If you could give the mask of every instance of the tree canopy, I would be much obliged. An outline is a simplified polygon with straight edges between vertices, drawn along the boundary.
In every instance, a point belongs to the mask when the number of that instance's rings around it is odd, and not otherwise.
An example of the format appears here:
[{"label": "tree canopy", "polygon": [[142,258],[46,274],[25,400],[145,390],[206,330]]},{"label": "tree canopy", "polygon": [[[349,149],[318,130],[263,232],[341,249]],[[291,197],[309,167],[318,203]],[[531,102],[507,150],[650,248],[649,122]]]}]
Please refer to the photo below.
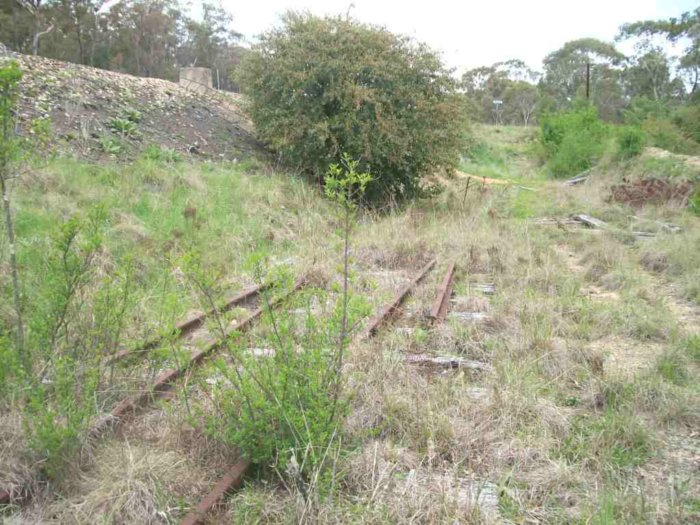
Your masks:
[{"label": "tree canopy", "polygon": [[124,0],[108,5],[105,0],[0,0],[0,40],[16,51],[48,57],[141,76],[155,77],[176,80],[180,66],[194,65],[220,69],[221,88],[231,88],[230,74],[239,62],[244,49],[237,44],[241,35],[232,29],[232,15],[217,4],[205,2],[201,5],[201,17],[195,19],[187,14],[181,0]]},{"label": "tree canopy", "polygon": [[656,35],[660,35],[675,43],[683,39],[687,40],[687,45],[679,63],[681,71],[686,74],[691,84],[691,92],[695,93],[700,85],[700,6],[693,11],[683,13],[679,18],[674,17],[664,20],[649,20],[626,24],[621,27],[618,38],[643,37],[647,38]]}]

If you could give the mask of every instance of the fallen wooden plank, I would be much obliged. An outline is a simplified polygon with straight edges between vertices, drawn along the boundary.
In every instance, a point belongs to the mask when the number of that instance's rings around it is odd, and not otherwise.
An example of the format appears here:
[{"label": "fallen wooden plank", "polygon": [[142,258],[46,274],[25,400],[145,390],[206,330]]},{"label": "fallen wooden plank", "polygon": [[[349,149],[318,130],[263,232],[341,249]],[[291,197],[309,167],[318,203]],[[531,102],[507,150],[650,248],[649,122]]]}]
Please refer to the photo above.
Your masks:
[{"label": "fallen wooden plank", "polygon": [[664,230],[671,233],[679,233],[683,231],[683,228],[679,226],[672,223],[669,223],[661,221],[657,221],[656,220],[657,224],[661,225]]},{"label": "fallen wooden plank", "polygon": [[532,220],[532,223],[538,225],[554,225],[558,226],[569,225],[575,225],[579,226],[583,223],[572,218],[553,218],[546,217]]},{"label": "fallen wooden plank", "polygon": [[494,295],[496,291],[495,284],[491,283],[470,283],[469,288],[474,291],[482,293],[485,295]]},{"label": "fallen wooden plank", "polygon": [[502,179],[496,179],[487,177],[479,176],[462,172],[458,170],[454,174],[459,178],[474,178],[475,183],[479,183],[493,185],[512,185],[512,182]]},{"label": "fallen wooden plank", "polygon": [[479,322],[488,319],[488,314],[481,312],[450,312],[448,316],[451,319],[455,319],[464,322]]},{"label": "fallen wooden plank", "polygon": [[579,214],[571,217],[575,220],[591,228],[602,229],[606,229],[609,225],[605,222],[585,214]]},{"label": "fallen wooden plank", "polygon": [[467,359],[455,356],[431,356],[422,354],[416,355],[409,355],[405,357],[405,361],[411,364],[416,364],[420,366],[426,366],[451,369],[458,368],[466,368],[474,370],[489,370],[492,368],[489,364],[477,361]]},{"label": "fallen wooden plank", "polygon": [[431,319],[435,322],[444,322],[446,317],[449,304],[449,300],[452,294],[455,271],[455,264],[451,263],[449,266],[444,279],[440,286],[439,286],[437,295],[430,312],[429,317]]},{"label": "fallen wooden plank", "polygon": [[[466,178],[469,184],[471,179],[474,179],[475,183],[480,183],[483,185],[499,185],[515,187],[521,189],[528,191],[537,191],[536,189],[516,184],[511,181],[504,179],[496,179],[483,176],[478,176],[466,173],[456,170],[454,175],[459,178]],[[465,191],[465,196],[468,189],[468,185]]]},{"label": "fallen wooden plank", "polygon": [[571,186],[581,184],[585,182],[589,179],[590,173],[591,170],[586,170],[578,175],[563,182],[563,185],[567,186]]},{"label": "fallen wooden plank", "polygon": [[657,235],[656,234],[652,232],[640,231],[634,231],[633,234],[637,240],[648,240],[653,238]]}]

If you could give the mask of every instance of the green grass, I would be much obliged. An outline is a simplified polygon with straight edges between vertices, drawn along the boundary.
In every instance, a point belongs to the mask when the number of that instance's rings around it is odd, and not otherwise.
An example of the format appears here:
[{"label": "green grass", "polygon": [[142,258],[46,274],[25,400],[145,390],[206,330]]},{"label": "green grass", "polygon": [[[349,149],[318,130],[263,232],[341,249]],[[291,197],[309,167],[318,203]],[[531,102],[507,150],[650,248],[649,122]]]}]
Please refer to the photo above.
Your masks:
[{"label": "green grass", "polygon": [[641,465],[652,456],[654,450],[653,439],[648,430],[635,416],[614,410],[608,409],[602,415],[594,416],[584,416],[576,418],[573,423],[568,436],[562,443],[559,450],[560,454],[568,461],[574,463],[581,463],[589,468],[614,474]]},{"label": "green grass", "polygon": [[677,385],[683,385],[687,383],[689,379],[688,367],[688,363],[684,355],[678,351],[670,351],[665,353],[657,359],[656,366],[658,372],[665,380]]},{"label": "green grass", "polygon": [[[42,283],[42,256],[52,235],[73,215],[83,215],[90,209],[98,206],[107,210],[104,262],[117,271],[127,258],[137,261],[138,273],[134,316],[144,319],[137,332],[153,325],[161,298],[163,275],[177,270],[179,257],[190,251],[201,253],[205,264],[212,272],[228,279],[233,288],[246,285],[245,262],[251,252],[257,251],[276,261],[303,255],[304,247],[296,240],[303,235],[306,243],[317,238],[314,232],[323,221],[326,204],[303,182],[293,177],[261,174],[236,164],[195,164],[143,159],[129,165],[115,163],[99,165],[68,159],[55,159],[34,166],[32,174],[19,180],[13,191],[22,281],[28,298]],[[198,305],[195,299],[178,288],[176,279],[170,279],[169,292],[179,295],[179,300],[170,316],[175,317]],[[2,292],[9,305],[9,289],[3,279]],[[8,315],[3,306],[0,315]]]},{"label": "green grass", "polygon": [[[440,492],[430,475],[447,473],[460,481],[477,477],[500,482],[499,512],[516,523],[529,515],[550,523],[638,523],[656,520],[680,524],[697,510],[697,486],[681,487],[689,471],[667,460],[685,453],[676,441],[690,440],[698,422],[697,365],[700,360],[700,339],[683,325],[670,301],[674,293],[696,300],[700,273],[697,246],[700,219],[672,205],[635,209],[609,201],[609,187],[629,170],[653,169],[643,158],[601,165],[587,185],[568,188],[548,178],[535,159],[534,128],[476,126],[477,147],[462,168],[469,173],[507,179],[539,191],[494,186],[463,196],[462,181],[454,182],[441,194],[385,215],[363,214],[352,250],[352,269],[363,297],[375,308],[386,302],[405,281],[381,276],[396,271],[406,279],[429,257],[438,256],[439,263],[404,306],[393,327],[413,328],[409,333],[383,329],[376,340],[354,345],[347,358],[352,401],[337,467],[344,477],[329,496],[300,504],[308,487],[280,488],[276,478],[255,478],[227,502],[227,514],[244,523],[298,522],[301,515],[320,523],[460,522],[469,518]],[[337,278],[339,247],[331,231],[336,227],[318,190],[293,177],[269,173],[265,166],[249,162],[240,164],[184,163],[157,149],[131,165],[96,165],[56,158],[13,187],[26,295],[41,286],[43,249],[62,220],[100,204],[109,212],[103,268],[118,268],[127,255],[138,262],[131,338],[138,339],[169,324],[188,309],[201,307],[181,276],[185,254],[200,252],[207,272],[233,292],[251,281],[246,259],[257,250],[273,264],[294,258],[295,270],[319,264],[321,278]],[[468,282],[494,282],[497,292],[487,300],[488,323],[466,323],[453,319],[440,327],[427,323],[424,316],[449,260],[458,263],[455,299],[484,299],[469,291]],[[460,356],[487,364],[488,370],[421,371],[403,362],[404,353]],[[532,224],[531,218],[567,216],[585,212],[609,222],[609,232],[599,233]],[[428,482],[400,497],[393,489],[414,477]],[[658,236],[643,243],[634,240],[631,230],[655,227]],[[656,220],[682,225],[681,234],[664,233]],[[84,494],[61,494],[67,506],[83,500]],[[631,371],[617,365],[628,356],[640,360]],[[646,259],[666,262],[656,271],[643,266]],[[677,482],[679,487],[672,497],[666,491]],[[170,402],[173,420],[182,416]],[[179,478],[173,485],[192,486]],[[3,280],[3,299],[10,296]]]}]

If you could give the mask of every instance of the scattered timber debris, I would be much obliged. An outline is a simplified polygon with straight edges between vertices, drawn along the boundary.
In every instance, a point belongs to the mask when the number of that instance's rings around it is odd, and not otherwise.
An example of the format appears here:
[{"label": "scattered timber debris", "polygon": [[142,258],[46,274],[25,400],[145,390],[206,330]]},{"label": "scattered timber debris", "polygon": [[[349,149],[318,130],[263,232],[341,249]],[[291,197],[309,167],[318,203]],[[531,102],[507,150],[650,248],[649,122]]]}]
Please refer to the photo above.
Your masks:
[{"label": "scattered timber debris", "polygon": [[[674,224],[658,220],[654,220],[652,224],[657,226],[659,229],[651,227],[651,231],[647,230],[635,230],[631,232],[637,240],[645,240],[653,238],[660,233],[666,233],[677,234],[682,232],[683,228]],[[632,216],[632,220],[640,220],[636,217]],[[641,221],[646,224],[650,224],[646,221]]]},{"label": "scattered timber debris", "polygon": [[485,295],[494,295],[496,291],[496,287],[494,283],[471,283],[469,286],[471,290],[482,293]]},{"label": "scattered timber debris", "polygon": [[672,223],[669,223],[657,220],[656,223],[661,226],[663,230],[668,232],[671,233],[681,233],[683,230],[683,228],[679,226]]},{"label": "scattered timber debris", "polygon": [[641,231],[636,231],[632,232],[634,236],[637,240],[645,240],[650,239],[655,237],[657,235],[653,232]]},{"label": "scattered timber debris", "polygon": [[564,186],[572,186],[581,184],[587,181],[590,176],[591,170],[589,169],[572,178],[565,181],[563,183]]},{"label": "scattered timber debris", "polygon": [[481,312],[450,312],[448,315],[449,318],[458,320],[462,322],[479,322],[488,319],[488,314]]},{"label": "scattered timber debris", "polygon": [[467,368],[473,370],[490,370],[491,366],[486,363],[467,359],[455,356],[431,356],[424,354],[419,354],[415,355],[409,355],[405,357],[407,363],[423,366],[452,369],[457,368]]},{"label": "scattered timber debris", "polygon": [[581,223],[572,218],[565,218],[547,217],[532,220],[532,223],[538,225],[553,225],[561,227],[569,225],[572,226],[580,226]]},{"label": "scattered timber debris", "polygon": [[581,223],[590,228],[599,229],[606,229],[609,225],[605,222],[585,214],[579,214],[571,217],[574,220]]}]

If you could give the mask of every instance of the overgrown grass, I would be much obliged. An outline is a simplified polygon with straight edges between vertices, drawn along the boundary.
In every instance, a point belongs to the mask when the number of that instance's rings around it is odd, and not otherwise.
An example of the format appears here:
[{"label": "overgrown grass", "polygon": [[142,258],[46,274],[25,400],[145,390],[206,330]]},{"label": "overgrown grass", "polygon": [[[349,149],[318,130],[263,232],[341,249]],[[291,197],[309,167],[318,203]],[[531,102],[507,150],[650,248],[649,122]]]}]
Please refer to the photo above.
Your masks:
[{"label": "overgrown grass", "polygon": [[[690,300],[697,278],[696,249],[698,218],[672,204],[634,208],[609,201],[610,185],[619,181],[624,169],[667,169],[684,178],[687,167],[646,161],[645,155],[619,164],[613,159],[599,167],[586,185],[565,188],[538,169],[531,142],[533,129],[481,127],[476,131],[484,145],[465,163],[464,171],[506,178],[539,191],[491,186],[471,188],[465,198],[463,181],[452,181],[440,195],[385,215],[364,214],[360,218],[351,268],[359,294],[375,308],[384,303],[429,256],[438,255],[439,264],[402,308],[396,322],[373,341],[353,345],[346,366],[349,407],[336,468],[340,473],[323,497],[309,498],[306,485],[282,484],[274,475],[251,476],[247,485],[224,505],[221,518],[246,523],[319,522],[396,523],[489,523],[489,511],[517,523],[531,516],[550,523],[692,523],[697,516],[698,486],[690,466],[699,416],[697,382],[699,350]],[[134,167],[87,168],[66,160],[39,174],[45,188],[20,187],[24,249],[40,253],[41,236],[75,208],[106,200],[111,211],[105,241],[110,257],[129,250],[143,260],[134,312],[152,327],[159,326],[158,308],[171,318],[199,302],[182,280],[167,286],[188,249],[200,251],[211,276],[236,275],[249,278],[242,259],[258,245],[273,263],[294,255],[307,262],[316,257],[315,272],[338,283],[337,243],[331,240],[328,207],[313,190],[293,179],[261,174],[262,166],[193,165],[180,162],[142,160]],[[153,423],[149,434],[128,436],[140,444],[151,439],[191,460],[211,439],[192,440],[182,421],[193,422],[181,403]],[[459,265],[452,311],[485,313],[486,319],[474,322],[453,316],[443,326],[432,326],[424,317],[448,260]],[[146,477],[144,498],[175,520],[198,499],[194,494],[180,496],[188,474],[175,470],[177,482],[163,488]],[[461,357],[484,366],[447,371],[422,369],[404,361],[407,354]],[[566,225],[535,225],[531,218],[564,216],[584,212],[609,222],[608,230],[598,233]],[[89,498],[92,517],[106,499],[83,487],[63,493],[61,508]],[[273,348],[274,333],[265,325],[245,346]],[[188,394],[214,415],[213,385]],[[296,313],[287,330],[301,341],[308,315]],[[205,386],[235,372],[230,365],[220,374],[203,373],[191,382]],[[656,238],[638,242],[630,232],[657,224]],[[495,283],[496,295],[484,296],[472,287],[473,283]],[[127,488],[100,491],[118,503]],[[312,300],[312,324],[320,320],[321,301]],[[682,225],[682,233],[667,232],[656,221]],[[489,495],[494,505],[473,501],[473,492]],[[235,409],[222,424],[235,429]],[[49,202],[49,213],[36,202]],[[200,469],[191,483],[201,483]]]},{"label": "overgrown grass", "polygon": [[[172,163],[172,158],[143,159],[131,165],[95,165],[59,158],[30,165],[30,174],[20,177],[13,188],[21,281],[25,317],[28,366],[16,360],[17,350],[5,335],[12,324],[11,283],[3,272],[0,283],[2,297],[0,353],[8,358],[0,363],[2,409],[23,412],[27,448],[49,478],[58,478],[64,465],[77,457],[96,418],[162,368],[179,364],[183,358],[169,344],[151,353],[144,371],[139,363],[132,367],[105,367],[106,357],[157,335],[169,334],[177,319],[193,309],[210,309],[188,284],[185,269],[193,257],[200,261],[220,289],[222,299],[254,281],[243,264],[253,250],[271,266],[285,264],[293,274],[304,272],[301,260],[316,249],[323,236],[325,203],[301,181],[268,173],[245,173],[252,166]],[[0,251],[3,261],[8,247],[3,240]]]}]

